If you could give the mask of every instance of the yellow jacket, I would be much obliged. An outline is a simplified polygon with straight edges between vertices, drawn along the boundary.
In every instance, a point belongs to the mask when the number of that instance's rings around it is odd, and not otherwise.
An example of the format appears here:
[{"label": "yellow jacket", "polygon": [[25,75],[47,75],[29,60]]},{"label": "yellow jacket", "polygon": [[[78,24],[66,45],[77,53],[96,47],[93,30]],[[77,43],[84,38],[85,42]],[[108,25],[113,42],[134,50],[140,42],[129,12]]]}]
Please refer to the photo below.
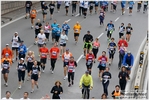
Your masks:
[{"label": "yellow jacket", "polygon": [[87,86],[91,85],[89,86],[93,87],[93,80],[91,75],[86,76],[86,74],[82,75],[82,76],[80,80],[80,86],[82,86],[82,82],[85,86]]}]

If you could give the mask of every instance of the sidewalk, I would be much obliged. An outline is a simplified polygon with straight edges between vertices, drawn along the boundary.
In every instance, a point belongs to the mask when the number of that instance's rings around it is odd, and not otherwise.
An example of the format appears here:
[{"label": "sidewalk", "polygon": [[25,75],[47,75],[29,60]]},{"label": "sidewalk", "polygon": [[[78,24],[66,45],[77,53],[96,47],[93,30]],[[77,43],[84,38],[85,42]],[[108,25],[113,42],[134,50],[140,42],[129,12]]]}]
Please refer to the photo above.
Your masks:
[{"label": "sidewalk", "polygon": [[[23,16],[26,14],[26,9],[25,11],[26,8],[25,7],[14,11],[1,16],[1,25],[3,25],[13,20]],[[37,10],[41,9],[41,6],[40,1],[39,3],[35,3],[34,5],[36,9]]]}]

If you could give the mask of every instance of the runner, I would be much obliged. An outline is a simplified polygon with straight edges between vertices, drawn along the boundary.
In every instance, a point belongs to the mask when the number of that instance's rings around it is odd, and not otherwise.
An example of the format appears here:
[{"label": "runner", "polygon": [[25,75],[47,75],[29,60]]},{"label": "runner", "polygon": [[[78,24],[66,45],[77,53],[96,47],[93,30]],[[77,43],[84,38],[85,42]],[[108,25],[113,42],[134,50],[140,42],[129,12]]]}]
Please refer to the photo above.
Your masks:
[{"label": "runner", "polygon": [[18,49],[19,55],[19,61],[21,57],[22,58],[25,59],[26,54],[27,50],[27,49],[26,45],[22,44],[25,42],[23,41],[22,40]]},{"label": "runner", "polygon": [[116,84],[115,89],[112,93],[113,100],[114,99],[121,99],[121,97],[123,94],[120,89],[120,87],[121,86],[117,85]]},{"label": "runner", "polygon": [[118,42],[118,50],[122,45],[123,42],[124,46],[124,47],[128,47],[128,44],[123,35],[120,40]]},{"label": "runner", "polygon": [[87,1],[83,1],[83,9],[84,17],[85,19],[87,15],[87,11],[89,6],[89,2]]},{"label": "runner", "polygon": [[65,1],[65,6],[66,12],[66,16],[68,16],[68,10],[70,5],[70,1]]},{"label": "runner", "polygon": [[126,2],[125,0],[124,0],[122,1],[121,2],[122,14],[123,15],[124,15]]},{"label": "runner", "polygon": [[66,44],[68,40],[68,38],[66,34],[65,35],[65,31],[63,31],[60,37],[60,56],[64,53],[66,48]]},{"label": "runner", "polygon": [[43,30],[40,30],[40,33],[37,35],[38,43],[39,57],[40,55],[40,47],[44,47],[43,46],[44,43],[45,45],[46,37]]},{"label": "runner", "polygon": [[38,44],[37,43],[37,37],[38,33],[40,33],[41,28],[42,30],[42,25],[40,21],[40,19],[38,19],[36,24],[35,25],[35,41],[34,45]]},{"label": "runner", "polygon": [[21,89],[22,83],[23,82],[24,83],[25,78],[26,64],[24,62],[24,58],[20,58],[20,60],[16,68],[18,71],[18,77],[19,85],[18,89]]},{"label": "runner", "polygon": [[99,1],[100,0],[96,0],[94,1],[95,5],[95,13],[96,15],[98,11]]},{"label": "runner", "polygon": [[10,54],[6,53],[4,58],[1,59],[2,72],[5,83],[4,85],[7,87],[8,85],[8,76],[11,65],[12,67],[12,62],[10,58],[9,57],[8,59],[9,55]]},{"label": "runner", "polygon": [[47,11],[48,8],[46,3],[45,2],[42,9],[43,19],[43,23],[44,23],[46,19]]},{"label": "runner", "polygon": [[89,1],[89,5],[90,15],[92,15],[93,8],[94,4],[94,1]]},{"label": "runner", "polygon": [[119,84],[121,89],[123,93],[125,92],[125,88],[127,83],[127,81],[129,77],[128,72],[127,74],[126,69],[124,65],[118,75],[119,80]]},{"label": "runner", "polygon": [[55,83],[55,87],[54,85],[52,89],[51,88],[51,93],[53,93],[52,99],[60,99],[60,94],[64,93],[63,92],[63,88],[60,86],[62,85],[60,81],[56,81]]},{"label": "runner", "polygon": [[58,24],[56,22],[58,21],[54,20],[54,23],[51,24],[52,32],[52,40],[53,44],[55,41],[56,29],[58,26]]},{"label": "runner", "polygon": [[49,5],[50,10],[49,8],[50,12],[50,20],[52,20],[53,16],[54,9],[55,5],[55,2],[53,1],[51,1]]},{"label": "runner", "polygon": [[88,70],[90,75],[91,75],[91,71],[92,69],[93,63],[95,60],[95,58],[92,52],[93,51],[89,51],[89,52],[86,56],[86,64],[87,70]]},{"label": "runner", "polygon": [[107,99],[107,97],[106,93],[103,93],[101,97],[102,100],[103,98],[103,100]]},{"label": "runner", "polygon": [[[80,79],[80,84],[79,84],[79,87],[82,89],[82,98],[83,98],[83,92],[84,92],[84,88],[87,88],[88,89],[88,92],[89,94],[88,95],[87,99],[89,99],[90,98],[90,93],[89,93],[91,89],[92,90],[93,87],[93,80],[91,75],[89,75],[89,71],[86,71],[85,74],[82,75],[81,79]],[[82,87],[84,87],[82,88]],[[89,89],[88,88],[89,88]]]},{"label": "runner", "polygon": [[27,54],[26,59],[27,64],[28,76],[27,81],[29,81],[31,75],[32,67],[34,63],[33,63],[35,60],[35,56],[33,51],[29,51]]},{"label": "runner", "polygon": [[120,70],[124,56],[127,51],[127,50],[123,43],[122,43],[121,47],[119,49],[119,60],[118,67]]},{"label": "runner", "polygon": [[111,13],[113,10],[113,0],[111,2]]},{"label": "runner", "polygon": [[140,12],[140,10],[142,6],[142,1],[138,1],[137,6],[137,12]]},{"label": "runner", "polygon": [[96,60],[97,59],[97,55],[99,50],[100,44],[98,40],[99,40],[97,37],[96,39],[93,43],[93,49],[92,49],[95,59],[94,64]]},{"label": "runner", "polygon": [[59,23],[58,26],[55,30],[56,30],[55,40],[57,45],[58,45],[60,36],[61,36],[62,28],[61,30]]},{"label": "runner", "polygon": [[117,5],[117,1],[115,0],[113,2],[113,13],[117,12],[116,11]]},{"label": "runner", "polygon": [[90,31],[87,31],[87,35],[86,33],[83,38],[84,44],[83,48],[84,50],[84,57],[83,57],[84,59],[86,55],[86,51],[88,54],[91,49],[92,51],[92,45],[93,37],[90,33]]},{"label": "runner", "polygon": [[79,16],[83,15],[84,14],[83,1],[84,0],[80,0],[79,3]]},{"label": "runner", "polygon": [[46,25],[44,27],[44,31],[46,38],[46,42],[49,41],[49,37],[51,28],[48,21],[47,23],[46,21]]},{"label": "runner", "polygon": [[34,91],[34,85],[36,85],[38,90],[39,86],[38,85],[38,78],[40,78],[40,73],[41,75],[40,68],[37,64],[37,61],[35,59],[34,64],[32,67],[32,71],[31,80],[31,89],[32,87],[31,93],[35,92]]},{"label": "runner", "polygon": [[133,15],[132,14],[133,7],[134,3],[133,1],[129,1],[129,16]]},{"label": "runner", "polygon": [[18,58],[18,50],[20,43],[21,40],[19,36],[18,37],[18,32],[15,32],[15,33],[12,39],[12,44],[13,58],[13,62],[14,60],[15,55],[14,57],[15,51],[16,53],[16,61]]},{"label": "runner", "polygon": [[63,31],[65,31],[65,33],[68,37],[68,31],[70,28],[71,27],[67,24],[68,22],[66,20],[62,26]]},{"label": "runner", "polygon": [[108,45],[109,53],[109,67],[113,61],[115,52],[116,52],[116,48],[117,46],[114,40],[116,39],[112,38],[111,37],[111,41]]},{"label": "runner", "polygon": [[67,74],[66,76],[67,71],[67,67],[69,63],[70,57],[72,57],[73,56],[71,52],[69,52],[69,49],[66,49],[66,53],[65,51],[62,56],[62,61],[65,63],[63,64],[64,70],[64,81],[67,77]]},{"label": "runner", "polygon": [[45,3],[45,1],[40,1],[41,3],[41,10],[42,10]]},{"label": "runner", "polygon": [[77,64],[75,60],[74,62],[74,58],[75,57],[71,56],[69,62],[67,66],[68,72],[68,80],[69,84],[68,87],[69,87],[74,84],[74,81],[75,69],[77,66]]},{"label": "runner", "polygon": [[145,12],[146,12],[148,8],[147,9],[148,5],[148,1],[144,1],[143,13],[145,14]]},{"label": "runner", "polygon": [[31,100],[28,98],[29,94],[28,92],[24,92],[24,94],[23,98],[19,99],[22,100]]},{"label": "runner", "polygon": [[31,9],[32,3],[31,1],[26,1],[25,5],[26,9],[26,16],[25,18],[26,20],[29,15]]},{"label": "runner", "polygon": [[33,7],[30,13],[31,23],[32,24],[31,29],[35,28],[34,27],[34,22],[36,18],[37,14],[37,12],[35,8],[36,7]]},{"label": "runner", "polygon": [[75,13],[76,15],[76,11],[77,3],[79,2],[75,1],[72,1],[72,15],[73,17]]},{"label": "runner", "polygon": [[46,44],[44,44],[42,45],[44,46],[39,49],[40,53],[40,60],[42,72],[44,73],[45,67],[47,61],[47,57],[49,53],[48,48],[47,49]]},{"label": "runner", "polygon": [[110,42],[112,35],[113,31],[115,30],[114,25],[111,20],[110,23],[107,24],[106,28],[107,34],[107,38],[109,39],[106,39]]},{"label": "runner", "polygon": [[49,61],[51,58],[51,65],[52,75],[54,72],[55,65],[57,58],[59,58],[59,50],[60,52],[59,48],[58,48],[56,43],[54,43],[54,45],[51,49],[50,47],[49,54],[50,52]]},{"label": "runner", "polygon": [[105,13],[103,9],[101,9],[99,15],[100,13],[99,17],[100,21],[100,26],[102,23],[104,27],[104,21]]},{"label": "runner", "polygon": [[57,1],[57,8],[58,14],[60,11],[60,9],[62,1]]},{"label": "runner", "polygon": [[8,45],[7,43],[5,48],[3,48],[2,52],[1,57],[4,58],[6,53],[10,54],[9,55],[9,57],[12,61],[13,59],[12,60],[13,56],[13,53],[11,49],[9,47],[9,43]]},{"label": "runner", "polygon": [[[133,68],[134,61],[134,57],[129,50],[126,55],[125,53],[125,55],[123,61],[123,63],[122,63],[126,68],[127,73],[130,75],[131,71],[132,66]],[[130,77],[129,78],[130,80]]]},{"label": "runner", "polygon": [[110,68],[108,67],[106,67],[105,70],[102,75],[102,82],[104,94],[105,92],[107,97],[108,97],[108,88],[110,81],[108,80],[112,78],[110,71],[109,73]]},{"label": "runner", "polygon": [[126,39],[128,43],[130,40],[131,35],[133,31],[133,28],[131,27],[131,23],[128,23],[128,26],[126,28]]},{"label": "runner", "polygon": [[10,91],[6,91],[6,97],[3,97],[2,100],[13,100],[11,97],[11,92]]},{"label": "runner", "polygon": [[121,23],[121,26],[119,26],[119,39],[121,39],[121,38],[124,34],[125,28],[124,23]]},{"label": "runner", "polygon": [[102,51],[102,57],[101,55],[98,59],[99,63],[98,67],[99,69],[99,75],[101,81],[102,79],[102,75],[106,67],[106,63],[108,62],[108,58],[106,56],[106,52],[104,51]]},{"label": "runner", "polygon": [[101,7],[105,12],[108,11],[108,1],[102,1],[102,7]]},{"label": "runner", "polygon": [[77,21],[73,28],[74,32],[75,45],[76,43],[77,45],[79,35],[80,33],[81,28],[82,30],[81,26],[78,21]]}]

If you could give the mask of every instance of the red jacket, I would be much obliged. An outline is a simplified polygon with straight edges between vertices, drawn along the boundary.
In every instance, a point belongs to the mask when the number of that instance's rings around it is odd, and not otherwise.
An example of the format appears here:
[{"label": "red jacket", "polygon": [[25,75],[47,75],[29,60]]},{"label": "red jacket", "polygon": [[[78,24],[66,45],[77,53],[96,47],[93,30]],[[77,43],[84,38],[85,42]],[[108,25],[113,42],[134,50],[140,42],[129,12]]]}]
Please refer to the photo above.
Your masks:
[{"label": "red jacket", "polygon": [[118,45],[119,49],[121,47],[122,43],[123,43],[125,47],[128,47],[128,44],[126,40],[119,40]]}]

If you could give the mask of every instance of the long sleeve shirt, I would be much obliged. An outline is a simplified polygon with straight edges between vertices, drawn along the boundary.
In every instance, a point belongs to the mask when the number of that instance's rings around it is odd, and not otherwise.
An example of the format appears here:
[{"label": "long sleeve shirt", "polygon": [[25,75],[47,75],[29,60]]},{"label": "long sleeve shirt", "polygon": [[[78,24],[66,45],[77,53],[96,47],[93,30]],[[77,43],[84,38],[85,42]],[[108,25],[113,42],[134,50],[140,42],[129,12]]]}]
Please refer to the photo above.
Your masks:
[{"label": "long sleeve shirt", "polygon": [[26,54],[27,50],[27,47],[24,45],[20,45],[18,50],[20,54]]},{"label": "long sleeve shirt", "polygon": [[[52,90],[51,88],[51,93],[53,93],[53,95],[58,95],[62,92],[63,94],[63,89],[60,85],[59,87],[57,86],[53,86]],[[57,91],[57,93],[54,92]]]}]

